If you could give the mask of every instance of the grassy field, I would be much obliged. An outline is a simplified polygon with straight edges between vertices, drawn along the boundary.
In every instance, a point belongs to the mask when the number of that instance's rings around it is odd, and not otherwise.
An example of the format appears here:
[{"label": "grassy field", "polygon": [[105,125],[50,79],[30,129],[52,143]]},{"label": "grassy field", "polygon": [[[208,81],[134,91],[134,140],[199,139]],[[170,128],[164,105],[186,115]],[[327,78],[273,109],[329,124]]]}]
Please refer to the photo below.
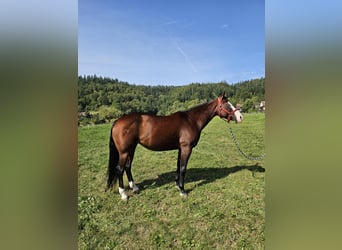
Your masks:
[{"label": "grassy field", "polygon": [[[257,162],[246,160],[238,151],[229,133],[228,124],[219,118],[214,118],[202,132],[200,141],[194,149],[189,161],[185,181],[185,188],[189,193],[188,198],[182,198],[175,186],[174,177],[177,159],[177,151],[153,152],[138,145],[132,167],[132,171],[135,181],[141,190],[137,195],[128,190],[129,202],[122,201],[116,187],[113,192],[104,192],[108,155],[108,146],[110,125],[79,127],[78,134],[78,232],[79,249],[264,249],[265,239],[264,235],[265,223],[265,183],[264,160]],[[257,156],[265,152],[264,140],[265,114],[245,114],[245,121],[240,124],[231,123],[232,128],[241,147],[248,155]],[[125,175],[124,179],[127,187],[127,179]]]}]

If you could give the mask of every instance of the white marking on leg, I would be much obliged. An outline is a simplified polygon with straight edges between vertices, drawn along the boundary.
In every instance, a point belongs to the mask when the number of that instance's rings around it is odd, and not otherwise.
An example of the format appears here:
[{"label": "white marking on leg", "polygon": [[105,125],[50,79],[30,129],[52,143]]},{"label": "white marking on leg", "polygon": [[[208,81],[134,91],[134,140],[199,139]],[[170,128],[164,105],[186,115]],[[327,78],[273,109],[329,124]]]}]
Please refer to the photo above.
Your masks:
[{"label": "white marking on leg", "polygon": [[138,186],[136,186],[136,184],[132,181],[130,182],[129,183],[129,187],[133,189],[133,192],[138,192],[139,190]]},{"label": "white marking on leg", "polygon": [[122,201],[123,200],[127,200],[128,198],[128,196],[126,194],[124,189],[119,187],[119,192],[121,196]]},{"label": "white marking on leg", "polygon": [[183,192],[180,192],[180,196],[186,198],[187,197],[187,193]]}]

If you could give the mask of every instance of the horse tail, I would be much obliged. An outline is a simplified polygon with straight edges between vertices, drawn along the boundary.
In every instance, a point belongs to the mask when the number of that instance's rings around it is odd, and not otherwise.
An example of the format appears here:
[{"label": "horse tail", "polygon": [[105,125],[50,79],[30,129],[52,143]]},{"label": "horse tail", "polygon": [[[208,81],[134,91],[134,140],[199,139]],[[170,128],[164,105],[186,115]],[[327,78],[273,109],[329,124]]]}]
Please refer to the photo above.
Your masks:
[{"label": "horse tail", "polygon": [[110,131],[109,148],[109,158],[107,174],[108,179],[107,180],[107,184],[106,191],[112,187],[116,182],[117,180],[116,167],[118,163],[119,159],[119,153],[115,145],[114,140],[112,135],[112,131],[115,124],[114,122],[112,127]]}]

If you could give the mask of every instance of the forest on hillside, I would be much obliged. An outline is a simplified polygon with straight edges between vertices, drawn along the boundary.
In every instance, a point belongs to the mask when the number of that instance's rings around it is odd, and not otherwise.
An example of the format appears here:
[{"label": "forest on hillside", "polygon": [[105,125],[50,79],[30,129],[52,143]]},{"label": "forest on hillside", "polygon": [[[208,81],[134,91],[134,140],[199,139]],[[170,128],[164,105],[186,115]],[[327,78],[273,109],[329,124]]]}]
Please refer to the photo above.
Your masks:
[{"label": "forest on hillside", "polygon": [[118,80],[94,75],[92,76],[79,76],[78,81],[78,119],[79,125],[96,124],[110,122],[125,114],[132,112],[146,112],[161,115],[166,115],[180,110],[184,110],[196,105],[212,100],[225,91],[230,102],[235,105],[240,102],[243,112],[253,112],[258,110],[258,106],[260,102],[265,100],[265,78],[253,79],[233,84],[229,84],[225,81],[216,83],[193,83],[182,86],[148,86],[131,84]]}]

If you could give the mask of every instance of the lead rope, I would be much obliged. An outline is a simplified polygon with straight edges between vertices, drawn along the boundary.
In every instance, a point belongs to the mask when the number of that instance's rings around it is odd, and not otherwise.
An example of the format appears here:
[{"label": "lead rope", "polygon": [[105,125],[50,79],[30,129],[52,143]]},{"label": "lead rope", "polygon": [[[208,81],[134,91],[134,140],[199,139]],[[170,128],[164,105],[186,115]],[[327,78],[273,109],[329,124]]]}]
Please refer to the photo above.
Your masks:
[{"label": "lead rope", "polygon": [[266,155],[265,153],[259,156],[255,157],[249,156],[244,152],[243,151],[240,147],[233,132],[230,124],[228,122],[229,126],[230,133],[235,144],[238,150],[246,159],[255,161],[263,159]]}]

